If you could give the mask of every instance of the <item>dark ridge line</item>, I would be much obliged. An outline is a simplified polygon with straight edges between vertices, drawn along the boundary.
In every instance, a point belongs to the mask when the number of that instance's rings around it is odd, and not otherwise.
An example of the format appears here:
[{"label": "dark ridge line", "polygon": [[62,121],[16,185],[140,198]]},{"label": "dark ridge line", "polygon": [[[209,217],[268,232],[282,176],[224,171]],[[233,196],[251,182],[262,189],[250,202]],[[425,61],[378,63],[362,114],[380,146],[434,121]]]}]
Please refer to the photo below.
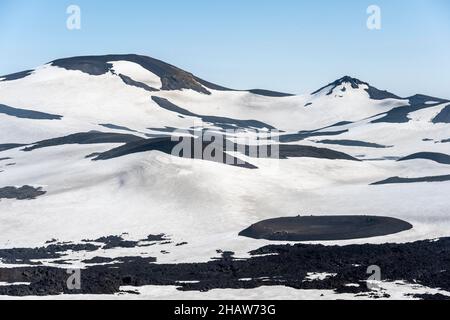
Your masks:
[{"label": "dark ridge line", "polygon": [[[339,160],[362,161],[345,153],[325,148],[321,148],[310,146],[280,144],[275,146],[278,150],[274,149],[271,145],[267,145],[261,146],[262,145],[254,146],[242,145],[234,144],[234,151],[240,152],[244,151],[244,155],[253,158],[272,158],[285,160],[291,158],[312,158],[334,160]],[[278,152],[278,158],[277,156],[274,152]],[[227,144],[225,140],[224,145]]]},{"label": "dark ridge line", "polygon": [[0,144],[0,152],[12,149],[18,148],[24,146],[26,146],[26,144]]},{"label": "dark ridge line", "polygon": [[[214,155],[212,159],[204,159],[204,150],[209,146],[214,146],[215,140],[210,142],[205,141],[199,142],[198,138],[185,137],[191,145],[191,150],[194,150],[194,146],[198,143],[203,143],[202,148],[202,153],[200,158],[195,154],[187,155],[188,158],[194,158],[205,160],[211,160],[215,162],[229,164],[242,167],[256,169],[256,167],[248,163],[239,164],[238,159],[227,154],[226,151],[244,152],[245,156],[260,158],[266,157],[271,158],[278,155],[277,159],[283,159],[304,157],[324,159],[360,161],[360,160],[342,152],[337,151],[325,148],[319,148],[311,146],[291,145],[285,145],[283,144],[275,146],[268,145],[262,146],[245,146],[227,141],[226,137],[222,136],[222,145],[223,149],[221,155]],[[107,160],[131,154],[156,150],[172,155],[174,148],[181,142],[177,141],[173,141],[172,137],[163,137],[157,138],[147,139],[129,143],[105,152],[95,155],[94,161],[101,160]],[[179,157],[186,157],[183,153]],[[278,151],[277,155],[272,153]],[[229,150],[230,146],[233,150]],[[276,146],[278,150],[274,149]]]},{"label": "dark ridge line", "polygon": [[147,85],[147,84],[133,80],[133,79],[125,75],[121,74],[117,75],[121,78],[124,83],[130,86],[131,86],[143,89],[149,92],[155,92],[159,91],[159,90]]},{"label": "dark ridge line", "polygon": [[420,153],[415,153],[397,160],[398,161],[404,161],[417,159],[421,159],[430,160],[438,163],[445,164],[449,164],[450,166],[450,156],[446,154],[433,152],[418,152]]},{"label": "dark ridge line", "polygon": [[337,131],[321,132],[321,130],[338,127],[355,123],[351,121],[341,121],[334,124],[317,129],[312,130],[300,131],[296,133],[291,134],[279,135],[280,142],[294,142],[303,140],[309,137],[320,136],[340,135],[349,131],[348,129]]},{"label": "dark ridge line", "polygon": [[354,140],[319,140],[321,141],[316,141],[316,143],[327,144],[335,145],[350,146],[360,147],[377,148],[390,148],[394,146],[388,146],[375,143],[371,143],[362,141]]},{"label": "dark ridge line", "polygon": [[126,143],[128,142],[144,140],[144,138],[129,134],[112,133],[108,133],[96,131],[89,131],[91,132],[77,133],[66,136],[44,140],[30,144],[30,146],[21,150],[27,152],[42,148],[71,144],[90,144],[113,143]]},{"label": "dark ridge line", "polygon": [[392,161],[396,161],[400,159],[400,157],[396,156],[384,156],[386,157],[376,158],[372,158],[364,159],[364,161],[383,161],[387,160]]},{"label": "dark ridge line", "polygon": [[309,158],[313,158],[333,160],[339,160],[362,161],[345,153],[325,148],[319,148],[311,146],[293,145],[288,145],[281,144],[279,147],[279,155],[280,159],[297,158],[305,157]]},{"label": "dark ridge line", "polygon": [[33,70],[25,70],[27,71],[22,71],[20,72],[2,76],[0,76],[0,82],[3,81],[9,81],[18,80],[26,77],[30,75],[35,71]]},{"label": "dark ridge line", "polygon": [[[104,160],[108,160],[132,154],[153,151],[159,151],[173,156],[173,149],[181,142],[177,141],[172,141],[172,137],[163,137],[159,138],[143,139],[139,141],[131,142],[124,144],[124,145],[96,155],[92,160],[95,161]],[[203,141],[202,146],[202,155],[196,155],[194,151],[189,155],[184,155],[183,151],[177,156],[183,158],[205,160],[229,165],[249,169],[257,169],[257,167],[251,164],[229,155],[223,151],[219,155],[215,153],[214,158],[210,159],[204,157],[204,151],[211,143]],[[195,146],[198,142],[198,139],[190,138],[186,138],[190,144],[190,149],[195,151]]]},{"label": "dark ridge line", "polygon": [[[282,135],[279,136],[279,141],[283,143],[294,142],[304,140],[311,137],[326,136],[334,136],[341,135],[341,134],[349,132],[349,129],[344,129],[346,130],[322,132],[317,130],[311,131],[300,131],[299,133]],[[317,129],[320,130],[322,129]]]},{"label": "dark ridge line", "polygon": [[[407,98],[409,102],[409,105],[402,106],[394,108],[385,113],[381,113],[370,118],[379,116],[384,115],[382,118],[371,121],[371,123],[406,123],[410,121],[408,117],[409,114],[420,110],[438,106],[443,103],[448,102],[447,100],[442,99],[418,94]],[[430,101],[437,101],[433,104],[425,104]]]},{"label": "dark ridge line", "polygon": [[167,126],[163,128],[146,128],[149,130],[154,131],[158,131],[166,133],[172,133],[177,130],[178,130],[177,128],[173,127],[167,127]]},{"label": "dark ridge line", "polygon": [[161,78],[162,85],[161,90],[174,90],[191,89],[200,93],[209,95],[212,93],[205,88],[210,86],[217,90],[220,86],[214,85],[206,81],[202,80],[187,72],[174,66],[153,58],[145,56],[133,54],[125,54],[123,55],[82,56],[55,60],[51,62],[52,65],[64,68],[68,70],[78,70],[91,75],[101,75],[111,71],[112,65],[107,62],[122,61],[127,61],[136,63]]},{"label": "dark ridge line", "polygon": [[450,181],[450,175],[442,175],[440,176],[432,176],[415,178],[411,178],[393,177],[377,182],[370,184],[372,185],[376,185],[395,184],[418,183],[429,182],[429,183],[434,182],[441,182]]},{"label": "dark ridge line", "polygon": [[98,124],[101,126],[110,129],[117,130],[121,130],[126,131],[133,132],[137,133],[138,131],[128,128],[124,126],[120,126],[112,124]]},{"label": "dark ridge line", "polygon": [[6,105],[0,104],[0,114],[4,114],[18,118],[24,119],[41,120],[61,120],[62,116],[45,113],[26,109],[14,108]]},{"label": "dark ridge line", "polygon": [[180,114],[184,116],[196,117],[200,118],[205,122],[209,122],[215,125],[224,129],[230,129],[247,128],[252,127],[260,129],[266,128],[272,130],[276,129],[272,126],[257,120],[240,120],[231,118],[215,116],[202,115],[191,112],[174,104],[167,99],[155,96],[152,96],[152,100],[156,103],[162,108],[167,110],[173,112]]},{"label": "dark ridge line", "polygon": [[443,108],[439,114],[434,118],[433,117],[432,122],[436,124],[439,123],[446,123],[446,124],[450,123],[450,105],[447,105],[447,106]]},{"label": "dark ridge line", "polygon": [[293,94],[280,92],[262,89],[251,89],[247,91],[253,94],[269,97],[287,97],[296,96]]}]

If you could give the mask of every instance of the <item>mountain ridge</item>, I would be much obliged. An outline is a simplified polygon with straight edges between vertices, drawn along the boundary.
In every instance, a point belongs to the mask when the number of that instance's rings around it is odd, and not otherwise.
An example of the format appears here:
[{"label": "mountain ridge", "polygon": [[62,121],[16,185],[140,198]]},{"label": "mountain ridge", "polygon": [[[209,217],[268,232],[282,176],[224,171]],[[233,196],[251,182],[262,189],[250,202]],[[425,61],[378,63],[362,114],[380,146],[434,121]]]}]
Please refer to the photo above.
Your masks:
[{"label": "mountain ridge", "polygon": [[[101,75],[112,71],[112,64],[109,62],[120,61],[126,61],[136,63],[161,78],[162,85],[161,90],[174,90],[191,89],[198,92],[209,95],[211,94],[210,90],[223,91],[249,92],[258,95],[270,97],[284,97],[297,96],[294,94],[258,88],[243,90],[233,89],[210,82],[167,62],[143,55],[135,54],[109,54],[107,55],[94,55],[76,56],[52,60],[46,64],[70,70],[77,70],[92,75]],[[444,102],[450,101],[421,94],[417,94],[407,97],[401,97],[393,93],[386,90],[381,90],[357,78],[346,75],[310,93],[316,95],[326,89],[326,95],[331,95],[337,87],[348,84],[354,89],[358,89],[362,86],[367,86],[366,90],[370,98],[374,100],[394,99],[403,100],[434,100]],[[0,76],[1,81],[10,81],[22,79],[32,74],[37,69],[32,69]],[[124,82],[128,82],[127,84],[144,87],[143,85],[124,75],[119,74]]]}]

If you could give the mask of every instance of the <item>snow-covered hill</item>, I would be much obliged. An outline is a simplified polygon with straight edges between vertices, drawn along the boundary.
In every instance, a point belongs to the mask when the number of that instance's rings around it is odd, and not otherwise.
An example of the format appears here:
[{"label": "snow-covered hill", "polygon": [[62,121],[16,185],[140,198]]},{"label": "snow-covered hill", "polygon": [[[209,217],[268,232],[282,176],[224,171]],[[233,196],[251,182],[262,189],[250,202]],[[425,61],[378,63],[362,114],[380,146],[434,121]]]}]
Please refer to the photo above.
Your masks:
[{"label": "snow-covered hill", "polygon": [[[414,226],[412,230],[382,237],[331,242],[327,244],[404,242],[448,236],[450,227],[449,204],[450,104],[449,100],[419,95],[403,98],[347,76],[335,81],[313,93],[298,96],[264,90],[234,90],[210,83],[176,67],[148,57],[133,55],[90,56],[57,60],[32,70],[0,77],[0,188],[30,186],[46,192],[30,200],[19,200],[13,196],[0,196],[0,248],[41,247],[49,240],[78,243],[83,240],[119,235],[128,240],[142,239],[151,234],[166,234],[172,241],[171,245],[135,246],[96,251],[72,251],[68,254],[74,265],[85,265],[81,261],[98,256],[107,257],[140,255],[156,257],[158,262],[174,263],[207,261],[217,255],[217,250],[232,250],[239,257],[248,257],[248,252],[271,242],[240,237],[238,233],[252,224],[265,219],[303,214],[314,215],[380,215],[403,219]],[[227,157],[242,160],[243,165],[229,165],[196,157],[178,157],[171,155],[171,136],[197,134],[199,126],[213,131],[238,144],[266,143],[279,145],[280,159],[251,157],[238,151],[223,150]],[[45,264],[59,264],[46,259]]]}]

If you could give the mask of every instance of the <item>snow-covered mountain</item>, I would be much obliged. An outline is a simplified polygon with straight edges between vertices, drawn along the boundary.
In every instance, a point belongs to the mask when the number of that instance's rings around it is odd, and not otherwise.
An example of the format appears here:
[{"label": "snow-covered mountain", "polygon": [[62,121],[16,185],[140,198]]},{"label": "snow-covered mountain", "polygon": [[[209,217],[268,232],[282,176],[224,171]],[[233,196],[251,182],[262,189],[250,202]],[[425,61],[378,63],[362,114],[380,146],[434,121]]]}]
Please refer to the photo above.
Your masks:
[{"label": "snow-covered mountain", "polygon": [[[392,93],[378,89],[365,82],[346,76],[327,85],[311,94],[293,95],[265,90],[234,90],[208,82],[176,67],[149,57],[134,55],[109,55],[60,59],[28,71],[0,77],[0,244],[1,248],[38,247],[53,239],[78,243],[83,240],[119,235],[127,239],[142,239],[151,234],[167,234],[174,243],[166,246],[133,246],[109,250],[68,252],[72,264],[84,266],[83,260],[99,256],[108,257],[139,255],[156,257],[159,262],[171,263],[207,261],[217,255],[217,250],[231,250],[239,257],[247,257],[249,251],[271,242],[239,237],[239,232],[260,220],[301,214],[320,215],[379,215],[403,219],[414,226],[411,230],[382,237],[326,242],[330,244],[406,242],[448,236],[450,225],[449,207],[450,173],[450,100],[419,95],[402,98]],[[244,152],[224,150],[224,155],[234,161],[232,165],[191,157],[171,156],[174,144],[170,137],[185,133],[195,138],[199,126],[221,134],[235,145],[272,144],[279,146],[279,159],[251,157]],[[40,193],[22,197],[30,200],[19,200],[20,188],[29,185]],[[59,265],[56,261],[46,260],[44,264]]]}]

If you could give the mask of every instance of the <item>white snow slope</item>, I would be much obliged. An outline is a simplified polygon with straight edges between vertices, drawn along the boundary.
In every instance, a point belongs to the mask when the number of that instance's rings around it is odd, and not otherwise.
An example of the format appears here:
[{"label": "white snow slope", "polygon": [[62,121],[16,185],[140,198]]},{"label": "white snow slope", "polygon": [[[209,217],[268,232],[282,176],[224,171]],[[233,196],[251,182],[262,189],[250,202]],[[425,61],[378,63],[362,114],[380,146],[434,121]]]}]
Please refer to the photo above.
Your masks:
[{"label": "white snow slope", "polygon": [[[187,88],[176,90],[164,89],[162,78],[135,62],[118,58],[111,61],[112,69],[99,76],[50,64],[39,67],[30,75],[17,79],[0,81],[0,105],[62,116],[61,120],[34,119],[19,117],[0,111],[0,144],[31,144],[39,141],[92,130],[136,135],[140,137],[164,134],[164,128],[188,129],[199,123],[201,116],[224,117],[241,120],[258,120],[281,131],[283,135],[318,129],[322,132],[343,131],[337,135],[311,136],[299,141],[290,140],[285,143],[327,148],[346,153],[363,161],[332,160],[311,158],[255,159],[238,156],[259,167],[253,170],[200,160],[179,158],[157,151],[142,152],[104,161],[92,161],[87,155],[112,149],[124,143],[80,144],[55,146],[24,152],[22,147],[0,151],[0,187],[29,185],[43,188],[47,193],[33,200],[0,199],[0,248],[41,247],[50,239],[78,242],[82,240],[127,233],[126,238],[141,239],[150,234],[166,234],[174,241],[163,248],[171,254],[161,254],[161,246],[119,249],[97,252],[68,253],[75,266],[82,266],[81,260],[100,255],[107,257],[141,255],[156,256],[159,263],[171,263],[207,261],[216,255],[218,249],[234,251],[237,257],[247,257],[249,251],[271,242],[238,237],[238,233],[252,224],[265,219],[303,214],[314,215],[378,215],[399,218],[413,224],[414,229],[389,236],[345,241],[323,242],[330,244],[404,242],[449,236],[450,181],[377,185],[370,184],[392,177],[414,178],[450,174],[450,165],[424,159],[398,162],[394,160],[419,152],[450,153],[450,143],[440,143],[450,137],[450,124],[431,122],[449,103],[431,98],[422,104],[427,106],[417,111],[411,105],[405,122],[374,122],[396,107],[409,106],[409,100],[400,98],[370,99],[366,84],[355,88],[344,80],[311,95],[276,97],[259,95],[244,91],[224,91],[204,86],[210,94]],[[324,140],[355,140],[387,146],[380,148],[319,143]],[[161,97],[190,112],[184,114],[162,108],[151,97]],[[127,84],[119,77],[119,73],[158,90],[153,91]],[[217,125],[207,121],[202,125],[217,129]],[[249,295],[244,289],[235,294]],[[188,242],[185,246],[174,246],[181,242]],[[255,290],[251,297],[259,296]]]}]

